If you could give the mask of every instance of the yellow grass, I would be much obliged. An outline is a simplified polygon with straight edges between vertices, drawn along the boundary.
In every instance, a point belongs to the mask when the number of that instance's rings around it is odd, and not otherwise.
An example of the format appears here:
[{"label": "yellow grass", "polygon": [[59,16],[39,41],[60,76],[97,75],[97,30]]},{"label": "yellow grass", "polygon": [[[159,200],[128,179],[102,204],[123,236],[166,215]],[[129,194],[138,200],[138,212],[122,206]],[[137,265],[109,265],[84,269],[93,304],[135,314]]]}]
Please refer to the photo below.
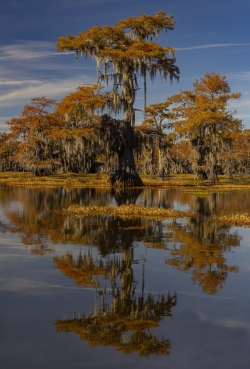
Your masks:
[{"label": "yellow grass", "polygon": [[236,214],[221,216],[214,216],[213,219],[214,220],[221,223],[229,225],[239,226],[250,227],[250,214],[244,214],[236,213]]},{"label": "yellow grass", "polygon": [[84,206],[72,205],[67,209],[63,209],[60,213],[73,217],[94,216],[110,216],[123,218],[128,219],[139,217],[150,219],[178,218],[195,216],[197,214],[186,211],[179,211],[170,209],[145,207],[134,205],[110,206]]},{"label": "yellow grass", "polygon": [[31,173],[25,172],[4,172],[0,174],[0,183],[11,186],[39,187],[62,187],[71,188],[73,187],[78,188],[95,187],[93,188],[102,187],[111,187],[108,181],[110,176],[106,174],[76,174],[72,173],[58,174],[49,176],[37,177]]},{"label": "yellow grass", "polygon": [[[77,188],[110,188],[109,178],[109,174],[62,173],[49,176],[38,177],[28,172],[0,172],[0,184],[3,184],[13,186],[38,187],[54,187]],[[208,192],[222,192],[232,190],[250,190],[250,176],[235,176],[233,180],[229,180],[224,176],[219,176],[220,181],[218,185],[204,185],[204,182],[194,180],[195,176],[192,174],[173,174],[163,180],[156,175],[140,175],[144,183],[144,188],[168,188],[177,187],[189,191],[199,191],[192,194],[199,196],[204,196],[208,195]]]}]

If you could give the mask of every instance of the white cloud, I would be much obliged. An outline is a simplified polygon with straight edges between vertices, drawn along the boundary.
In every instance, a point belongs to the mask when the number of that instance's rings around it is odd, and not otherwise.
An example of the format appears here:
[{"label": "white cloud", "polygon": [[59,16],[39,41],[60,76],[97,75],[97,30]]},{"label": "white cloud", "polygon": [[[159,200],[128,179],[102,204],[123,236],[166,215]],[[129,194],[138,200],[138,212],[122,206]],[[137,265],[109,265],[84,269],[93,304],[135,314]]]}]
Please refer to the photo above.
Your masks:
[{"label": "white cloud", "polygon": [[250,80],[250,71],[247,71],[243,72],[235,73],[228,75],[229,78],[234,79],[247,81]]},{"label": "white cloud", "polygon": [[38,84],[42,81],[36,80],[6,80],[4,81],[0,81],[0,87],[3,86],[15,86],[29,84]]},{"label": "white cloud", "polygon": [[3,46],[0,47],[0,60],[14,60],[14,61],[46,57],[58,55],[62,54],[58,52],[57,53],[55,44],[53,42],[35,41],[37,42],[31,41],[21,41],[15,44]]},{"label": "white cloud", "polygon": [[237,114],[237,118],[242,119],[242,120],[245,119],[250,119],[250,114]]},{"label": "white cloud", "polygon": [[250,46],[250,45],[248,42],[247,44],[243,43],[228,43],[226,44],[208,44],[193,46],[181,48],[177,48],[178,51],[189,50],[195,50],[202,49],[215,48],[226,47],[243,46]]},{"label": "white cloud", "polygon": [[[86,76],[82,76],[81,78],[73,78],[64,80],[56,79],[48,81],[31,80],[29,81],[21,81],[17,84],[15,89],[5,93],[0,94],[0,106],[11,106],[14,104],[19,106],[29,102],[30,98],[45,96],[49,98],[59,98],[68,93],[74,91],[79,84],[79,80],[80,81],[87,84],[96,82]],[[10,84],[15,81],[9,81]]]},{"label": "white cloud", "polygon": [[216,325],[229,328],[245,328],[249,329],[250,328],[250,324],[247,322],[239,320],[221,319],[212,319],[201,312],[198,312],[198,314],[201,320],[204,321],[211,322]]},{"label": "white cloud", "polygon": [[46,79],[50,81],[52,74],[52,79],[67,79],[72,78],[76,75],[82,74],[83,69],[85,74],[88,69],[88,74],[95,75],[95,64],[90,61],[83,63],[74,63],[75,59],[73,53],[60,53],[56,52],[54,43],[40,41],[36,42],[32,41],[20,41],[20,42],[12,45],[0,46],[0,61],[1,65],[0,76],[0,90],[5,87],[5,93],[8,93],[10,88],[15,85],[28,84],[32,82],[33,86],[36,80],[38,84],[40,79],[44,80]]},{"label": "white cloud", "polygon": [[236,101],[230,104],[230,106],[232,106],[235,110],[235,108],[237,109],[241,108],[245,108],[245,107],[249,109],[250,105],[250,99],[241,99],[243,100],[238,100],[236,103]]},{"label": "white cloud", "polygon": [[[45,283],[38,280],[31,280],[27,278],[16,278],[12,277],[14,278],[10,278],[6,279],[2,278],[0,280],[0,290],[10,291],[11,292],[21,292],[29,294],[46,294],[55,293],[55,289],[60,290],[76,290],[80,288],[78,287],[70,286],[66,286],[53,284]],[[92,288],[82,287],[82,289],[84,289],[91,290],[89,289],[95,290]]]},{"label": "white cloud", "polygon": [[25,53],[25,52],[18,54],[20,53],[16,53],[16,50],[12,52],[7,52],[5,56],[1,56],[0,59],[1,60],[10,60],[8,59],[18,60],[23,59],[21,60],[29,59],[45,57],[55,55],[59,55],[59,53],[55,52],[41,52],[33,53],[29,52]]},{"label": "white cloud", "polygon": [[[48,98],[52,98],[59,100],[66,94],[75,90],[77,86],[84,83],[87,84],[96,82],[95,63],[74,63],[74,55],[69,55],[66,53],[57,53],[54,42],[36,41],[18,41],[12,45],[0,46],[0,61],[1,65],[0,76],[0,104],[2,116],[0,119],[0,130],[9,130],[5,123],[9,118],[9,116],[19,116],[24,105],[29,103],[31,98],[44,96]],[[67,61],[65,55],[69,56]],[[57,58],[58,54],[61,58]],[[88,72],[89,76],[85,76]]]}]

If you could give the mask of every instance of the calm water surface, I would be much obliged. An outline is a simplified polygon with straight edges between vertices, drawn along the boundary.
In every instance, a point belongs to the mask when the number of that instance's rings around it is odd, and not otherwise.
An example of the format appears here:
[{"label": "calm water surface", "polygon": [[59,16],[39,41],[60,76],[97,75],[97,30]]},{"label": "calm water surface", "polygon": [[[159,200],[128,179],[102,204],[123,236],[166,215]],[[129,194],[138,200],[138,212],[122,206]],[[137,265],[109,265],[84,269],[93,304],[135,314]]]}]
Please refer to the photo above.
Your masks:
[{"label": "calm water surface", "polygon": [[[81,189],[34,189],[7,187],[0,187],[0,227],[1,231],[0,266],[0,369],[35,369],[128,368],[199,369],[221,368],[226,369],[250,369],[250,229],[223,226],[212,221],[211,215],[250,211],[250,193],[229,192],[200,197],[178,190],[147,190],[125,193],[116,193],[109,190]],[[57,211],[72,204],[118,205],[133,203],[145,206],[160,207],[194,211],[200,214],[197,218],[155,221],[138,218],[131,220],[96,217],[75,219],[60,215]]]}]

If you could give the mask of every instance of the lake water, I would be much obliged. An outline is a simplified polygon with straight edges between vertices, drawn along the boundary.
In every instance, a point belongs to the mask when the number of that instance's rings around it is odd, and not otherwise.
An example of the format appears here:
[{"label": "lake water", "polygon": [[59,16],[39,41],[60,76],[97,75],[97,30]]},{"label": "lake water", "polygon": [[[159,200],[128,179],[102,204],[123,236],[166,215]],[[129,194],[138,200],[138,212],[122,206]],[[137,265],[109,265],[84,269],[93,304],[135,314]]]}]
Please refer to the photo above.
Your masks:
[{"label": "lake water", "polygon": [[[246,213],[250,208],[250,192],[213,193],[207,196],[198,197],[191,193],[174,189],[133,191],[124,194],[104,189],[43,189],[1,186],[0,191],[0,223],[1,235],[0,260],[0,369],[45,369],[120,368],[209,369],[214,368],[231,369],[250,369],[250,228],[221,226],[210,218],[214,214]],[[88,205],[125,204],[134,203],[145,206],[190,210],[200,214],[195,218],[158,221],[139,219],[123,220],[110,217],[92,217],[76,219],[61,215],[57,211],[72,204]]]}]

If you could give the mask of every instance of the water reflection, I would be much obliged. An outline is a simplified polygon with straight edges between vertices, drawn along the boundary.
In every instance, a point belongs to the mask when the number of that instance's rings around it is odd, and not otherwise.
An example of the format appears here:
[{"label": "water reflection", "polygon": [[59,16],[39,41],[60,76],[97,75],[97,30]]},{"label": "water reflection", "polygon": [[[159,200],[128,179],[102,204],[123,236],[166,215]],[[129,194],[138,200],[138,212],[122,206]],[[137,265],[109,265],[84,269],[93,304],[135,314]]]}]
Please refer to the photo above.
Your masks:
[{"label": "water reflection", "polygon": [[[67,255],[60,259],[54,258],[56,265],[63,273],[71,278],[75,279],[77,285],[96,286],[96,298],[92,313],[76,318],[75,313],[72,319],[56,320],[55,324],[57,332],[73,332],[79,335],[82,340],[86,340],[90,346],[114,346],[117,350],[128,354],[136,352],[140,355],[158,354],[168,355],[171,348],[169,339],[158,339],[154,331],[159,325],[163,318],[172,316],[172,309],[177,303],[177,293],[169,294],[165,298],[164,294],[154,295],[150,293],[144,294],[145,282],[145,259],[143,259],[142,266],[142,270],[141,293],[138,292],[138,286],[139,282],[135,280],[132,265],[138,263],[135,259],[132,246],[130,249],[126,248],[121,256],[114,255],[106,261],[97,260],[93,263],[93,255],[89,252],[78,256],[77,260],[73,260],[71,256]],[[106,278],[106,283],[103,287],[98,280],[98,276],[102,276]],[[96,279],[92,280],[95,275]]]},{"label": "water reflection", "polygon": [[101,304],[97,307],[97,301],[93,313],[86,315],[83,314],[79,319],[75,317],[71,320],[56,320],[55,324],[57,332],[64,332],[66,333],[73,332],[79,335],[82,340],[86,340],[90,346],[113,346],[118,350],[127,354],[136,353],[143,355],[155,354],[168,355],[171,348],[169,339],[158,339],[152,328],[156,328],[164,317],[172,314],[171,309],[177,304],[176,295],[162,295],[156,298],[152,295],[148,295],[144,300],[141,296],[128,299],[123,297],[121,292],[116,292],[113,296],[113,301],[107,304],[107,294],[101,293]]},{"label": "water reflection", "polygon": [[168,227],[170,231],[167,237],[169,242],[167,248],[170,252],[171,257],[166,258],[165,263],[172,266],[181,272],[190,272],[193,283],[199,285],[205,293],[214,294],[222,289],[229,272],[237,273],[239,270],[236,265],[228,265],[226,256],[228,252],[232,252],[235,247],[240,246],[241,237],[236,233],[230,233],[228,229],[208,220],[208,221],[197,220],[187,222],[185,225],[176,223]]},{"label": "water reflection", "polygon": [[0,186],[0,203],[6,222],[0,220],[0,228],[2,231],[8,231],[19,235],[23,244],[31,248],[31,252],[43,255],[46,253],[53,253],[54,247],[50,244],[67,243],[83,244],[82,232],[78,230],[76,222],[72,222],[56,212],[63,208],[75,203],[84,205],[93,203],[98,205],[102,205],[113,201],[113,197],[110,192],[92,189],[75,189],[72,191],[61,188],[54,189],[50,188],[41,189],[17,187]]},{"label": "water reflection", "polygon": [[[234,200],[232,193],[222,194],[212,194],[207,197],[196,197],[187,193],[182,193],[174,189],[166,190],[135,190],[128,193],[93,189],[81,189],[67,190],[63,188],[49,189],[36,189],[0,186],[0,200],[3,212],[8,221],[0,223],[1,230],[19,234],[24,245],[30,247],[31,252],[42,255],[54,252],[54,245],[60,243],[96,247],[100,256],[104,258],[117,253],[123,253],[135,247],[140,241],[147,248],[163,249],[167,250],[165,263],[172,266],[181,272],[189,272],[193,282],[199,284],[205,293],[216,293],[223,287],[229,272],[237,273],[239,268],[235,265],[228,265],[227,254],[240,245],[241,238],[236,232],[232,232],[229,227],[223,226],[212,221],[210,214],[220,213],[224,214],[229,199],[231,206],[237,211],[244,201],[246,194],[234,194],[238,201]],[[159,221],[151,221],[140,218],[125,220],[109,217],[85,217],[78,219],[63,216],[55,211],[73,204],[111,204],[116,202],[120,204],[130,202],[143,204],[148,206],[179,207],[188,207],[193,211],[198,211],[200,216],[185,220]],[[78,282],[78,286],[89,280],[94,287],[93,276],[99,274],[107,274],[102,265],[94,264],[89,254],[88,259],[88,268],[81,277]],[[76,261],[68,254],[63,260],[58,258],[54,259],[55,264],[67,276],[73,275],[73,270],[82,263],[81,257]],[[106,263],[105,269],[109,268],[110,264]]]},{"label": "water reflection", "polygon": [[111,190],[111,194],[114,198],[118,206],[123,205],[127,205],[134,204],[137,202],[139,195],[143,192],[142,189],[130,189],[118,188],[114,189],[114,188]]},{"label": "water reflection", "polygon": [[210,294],[214,294],[222,289],[229,273],[238,273],[239,269],[237,265],[228,265],[227,258],[227,253],[234,252],[235,248],[240,246],[240,242],[242,238],[236,231],[232,233],[229,227],[218,223],[212,220],[209,216],[215,214],[217,209],[221,204],[216,201],[216,194],[212,194],[209,198],[197,198],[196,209],[202,214],[198,217],[188,219],[185,223],[175,220],[168,227],[168,232],[166,237],[167,245],[166,249],[170,251],[171,257],[166,258],[165,263],[172,266],[181,272],[187,272],[191,273],[191,278],[194,284],[201,286],[203,292]]},{"label": "water reflection", "polygon": [[98,277],[101,276],[107,277],[108,271],[113,269],[113,264],[112,266],[108,263],[104,263],[102,258],[96,259],[95,260],[90,250],[84,253],[80,252],[79,256],[75,258],[71,253],[67,252],[61,257],[55,257],[53,258],[55,266],[58,269],[62,272],[64,276],[74,280],[77,286],[84,286],[97,288],[98,284]]},{"label": "water reflection", "polygon": [[[212,194],[206,197],[200,197],[174,189],[164,190],[147,189],[133,193],[114,193],[108,190],[78,189],[66,190],[62,188],[53,189],[15,188],[0,186],[0,202],[1,210],[0,229],[4,232],[13,232],[36,257],[29,258],[19,245],[5,243],[3,248],[10,256],[11,264],[6,265],[6,283],[3,287],[2,312],[4,317],[11,307],[12,324],[6,320],[5,336],[9,337],[9,350],[15,349],[26,336],[24,352],[28,347],[34,352],[44,355],[43,345],[50,348],[50,357],[62,359],[62,365],[71,366],[63,362],[77,348],[78,359],[71,365],[80,367],[83,360],[96,360],[92,366],[108,365],[103,358],[108,351],[99,350],[98,346],[110,346],[123,353],[171,355],[171,362],[179,367],[185,362],[192,365],[192,353],[199,351],[201,365],[192,366],[200,367],[210,358],[220,356],[215,362],[217,367],[224,353],[233,363],[242,361],[242,354],[249,363],[248,339],[247,332],[249,300],[247,293],[247,261],[240,265],[245,272],[230,280],[228,276],[238,272],[239,268],[230,256],[237,250],[237,260],[244,259],[247,251],[243,244],[240,253],[241,236],[234,229],[214,223],[210,215],[249,211],[249,194],[238,193]],[[109,217],[84,217],[77,219],[63,216],[56,211],[73,204],[98,205],[131,203],[147,206],[190,210],[200,214],[195,218],[158,221],[139,218],[127,220]],[[140,363],[133,357],[128,358],[112,352],[123,368],[133,361],[133,367]],[[154,358],[161,367],[168,365],[164,358]],[[80,340],[84,340],[88,345],[97,347],[91,353]],[[194,293],[193,283],[199,286],[200,294]],[[73,319],[60,319],[67,313]],[[73,332],[71,340],[65,333]],[[7,297],[11,303],[4,307]],[[184,309],[193,310],[185,315]],[[38,329],[40,341],[36,343]],[[37,290],[31,293],[31,285]],[[74,337],[80,341],[75,345]],[[143,364],[151,365],[147,359]],[[19,254],[24,256],[20,263]],[[226,283],[229,288],[222,290]]]}]

